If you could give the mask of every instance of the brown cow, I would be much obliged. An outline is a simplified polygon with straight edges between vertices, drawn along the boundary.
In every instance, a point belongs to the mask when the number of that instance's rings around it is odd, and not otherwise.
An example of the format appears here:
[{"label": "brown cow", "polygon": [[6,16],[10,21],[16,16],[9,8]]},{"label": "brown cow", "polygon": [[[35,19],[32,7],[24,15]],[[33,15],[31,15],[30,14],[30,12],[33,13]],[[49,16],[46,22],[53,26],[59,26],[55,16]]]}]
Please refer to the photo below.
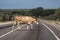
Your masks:
[{"label": "brown cow", "polygon": [[[32,25],[33,23],[37,23],[38,24],[37,20],[34,18],[30,16],[17,16],[13,17],[15,18],[14,22],[15,20],[15,23],[20,30],[19,24],[20,26],[20,23],[25,23],[31,26],[31,29],[33,29]],[[28,30],[28,25],[27,28]]]}]

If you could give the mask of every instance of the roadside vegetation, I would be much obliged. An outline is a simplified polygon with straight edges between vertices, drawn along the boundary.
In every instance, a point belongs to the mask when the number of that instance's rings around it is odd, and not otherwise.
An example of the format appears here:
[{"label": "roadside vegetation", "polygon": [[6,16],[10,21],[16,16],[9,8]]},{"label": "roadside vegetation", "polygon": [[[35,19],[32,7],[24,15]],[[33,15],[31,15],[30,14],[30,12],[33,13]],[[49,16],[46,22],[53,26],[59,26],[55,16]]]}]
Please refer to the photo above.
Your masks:
[{"label": "roadside vegetation", "polygon": [[[2,22],[9,21],[13,21],[13,17],[17,15],[29,16],[33,16],[39,18],[50,20],[58,20],[59,22],[60,18],[60,8],[54,9],[45,9],[42,7],[37,7],[39,8],[27,9],[0,9],[0,21],[4,21]],[[6,13],[3,13],[4,12]],[[7,12],[8,12],[8,13],[7,14]]]}]

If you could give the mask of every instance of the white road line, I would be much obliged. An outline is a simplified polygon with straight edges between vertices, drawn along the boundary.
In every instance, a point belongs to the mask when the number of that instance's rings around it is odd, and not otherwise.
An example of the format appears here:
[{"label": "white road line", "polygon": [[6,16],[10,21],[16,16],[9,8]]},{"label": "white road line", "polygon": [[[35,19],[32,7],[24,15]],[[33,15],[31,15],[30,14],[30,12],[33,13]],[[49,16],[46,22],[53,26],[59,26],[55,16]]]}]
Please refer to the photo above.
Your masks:
[{"label": "white road line", "polygon": [[[0,36],[0,38],[1,38],[17,30],[19,29],[17,28],[13,30]],[[22,27],[26,25],[27,24],[20,26]]]},{"label": "white road line", "polygon": [[49,28],[46,24],[42,23],[48,30],[52,33],[57,40],[60,40],[60,38]]}]

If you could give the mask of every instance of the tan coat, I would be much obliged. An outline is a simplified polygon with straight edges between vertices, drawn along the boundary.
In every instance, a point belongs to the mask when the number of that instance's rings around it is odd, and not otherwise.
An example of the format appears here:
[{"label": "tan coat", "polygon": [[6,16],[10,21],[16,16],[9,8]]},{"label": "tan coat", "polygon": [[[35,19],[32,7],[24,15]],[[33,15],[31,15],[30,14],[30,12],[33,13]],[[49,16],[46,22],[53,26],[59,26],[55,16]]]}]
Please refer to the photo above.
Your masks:
[{"label": "tan coat", "polygon": [[16,24],[21,23],[26,23],[30,25],[35,22],[36,23],[37,22],[36,19],[30,16],[16,16],[13,18],[15,18],[14,22],[15,20]]}]

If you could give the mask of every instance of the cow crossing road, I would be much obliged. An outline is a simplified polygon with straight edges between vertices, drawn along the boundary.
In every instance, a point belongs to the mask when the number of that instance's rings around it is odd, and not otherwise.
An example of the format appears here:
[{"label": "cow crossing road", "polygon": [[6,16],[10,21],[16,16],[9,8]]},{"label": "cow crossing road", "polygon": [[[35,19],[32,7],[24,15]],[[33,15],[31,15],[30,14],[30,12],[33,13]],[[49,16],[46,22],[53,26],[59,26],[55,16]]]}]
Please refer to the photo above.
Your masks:
[{"label": "cow crossing road", "polygon": [[[39,22],[38,26],[37,24],[33,24],[33,30],[25,30],[24,31],[24,27],[26,29],[26,27],[27,25],[22,24],[25,26],[21,28],[23,29],[23,30],[16,29],[18,30],[13,29],[16,30],[10,33],[11,34],[6,35],[0,39],[0,40],[60,40],[60,39],[58,35],[58,37],[59,39],[55,39],[57,38],[52,34],[50,30],[46,28],[44,24],[41,22]],[[5,27],[7,28],[0,29],[1,33],[0,33],[0,37],[2,36],[1,35],[3,35],[11,31],[11,29],[10,31],[11,27]],[[51,30],[56,34],[55,32],[56,31],[53,27]],[[49,27],[51,26],[48,26],[50,24],[45,25],[47,26]],[[7,29],[9,31],[6,31]],[[3,31],[4,29],[5,31]],[[55,30],[52,30],[53,29]],[[4,32],[4,33],[3,34],[3,32]],[[58,33],[57,32],[57,34],[58,34]],[[56,36],[57,36],[57,35],[56,35]]]}]

